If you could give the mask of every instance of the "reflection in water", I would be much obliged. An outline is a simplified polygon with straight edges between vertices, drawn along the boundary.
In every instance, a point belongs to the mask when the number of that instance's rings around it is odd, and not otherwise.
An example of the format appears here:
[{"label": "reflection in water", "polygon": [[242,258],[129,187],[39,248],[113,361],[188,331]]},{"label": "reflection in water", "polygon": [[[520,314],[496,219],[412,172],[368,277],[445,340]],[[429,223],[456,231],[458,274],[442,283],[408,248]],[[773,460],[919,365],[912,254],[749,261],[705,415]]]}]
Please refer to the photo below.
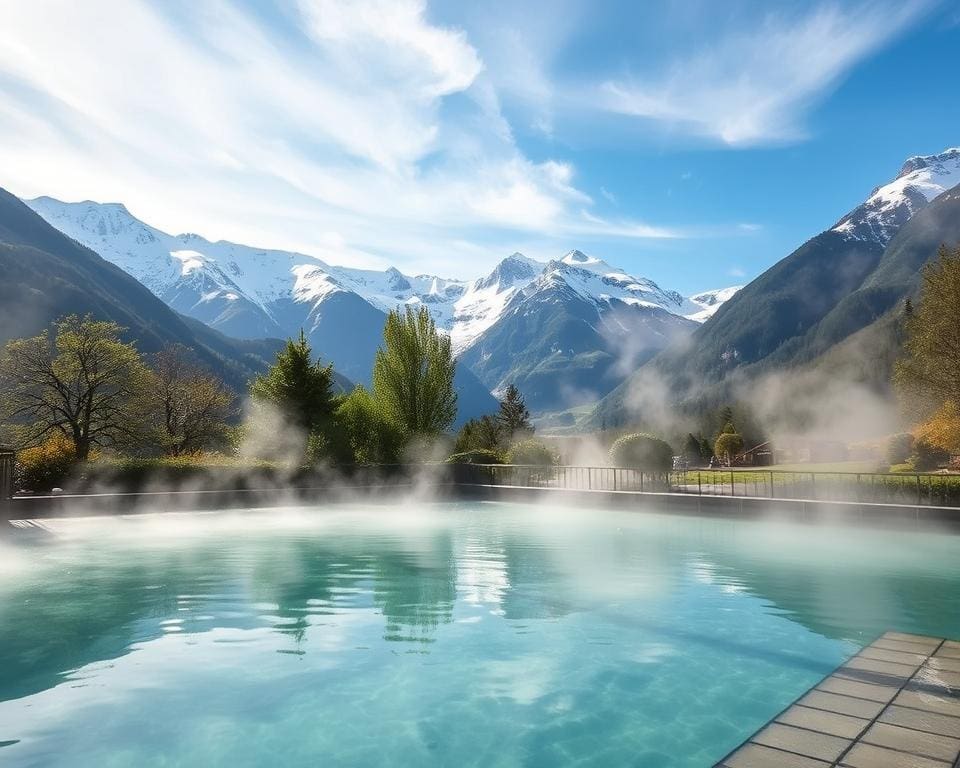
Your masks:
[{"label": "reflection in water", "polygon": [[115,764],[257,765],[266,763],[379,765],[387,753],[395,764],[639,764],[682,767],[709,764],[864,642],[887,628],[960,637],[960,546],[954,536],[842,531],[595,511],[566,511],[484,505],[441,508],[418,515],[352,509],[302,516],[190,516],[57,523],[54,535],[27,535],[2,544],[0,582],[0,757],[15,764],[77,766]]}]

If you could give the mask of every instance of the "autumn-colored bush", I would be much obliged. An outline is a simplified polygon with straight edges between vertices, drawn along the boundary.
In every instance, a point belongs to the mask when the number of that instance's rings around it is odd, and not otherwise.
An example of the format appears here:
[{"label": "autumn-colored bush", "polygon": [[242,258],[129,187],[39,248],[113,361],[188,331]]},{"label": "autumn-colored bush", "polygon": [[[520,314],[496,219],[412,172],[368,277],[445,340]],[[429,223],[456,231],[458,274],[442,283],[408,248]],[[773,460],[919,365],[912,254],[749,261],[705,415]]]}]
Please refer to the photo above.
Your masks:
[{"label": "autumn-colored bush", "polygon": [[62,434],[56,433],[39,445],[17,451],[14,471],[14,488],[15,492],[26,491],[37,493],[47,493],[52,489],[63,485],[76,464],[76,453],[73,443]]}]

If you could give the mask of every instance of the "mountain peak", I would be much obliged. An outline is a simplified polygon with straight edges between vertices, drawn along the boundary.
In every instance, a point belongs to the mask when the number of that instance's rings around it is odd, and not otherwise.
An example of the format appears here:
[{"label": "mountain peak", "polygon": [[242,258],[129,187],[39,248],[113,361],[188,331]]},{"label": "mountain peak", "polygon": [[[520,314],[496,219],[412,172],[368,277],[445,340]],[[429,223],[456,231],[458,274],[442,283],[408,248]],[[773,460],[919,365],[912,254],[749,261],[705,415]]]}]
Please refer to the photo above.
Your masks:
[{"label": "mountain peak", "polygon": [[912,216],[936,197],[960,183],[960,149],[952,148],[934,155],[912,157],[907,159],[895,179],[874,189],[869,198],[839,221],[832,230],[853,239],[876,242],[884,246]]},{"label": "mountain peak", "polygon": [[905,161],[897,177],[899,179],[916,171],[939,164],[960,161],[960,148],[950,148],[938,154],[925,156],[912,156]]}]

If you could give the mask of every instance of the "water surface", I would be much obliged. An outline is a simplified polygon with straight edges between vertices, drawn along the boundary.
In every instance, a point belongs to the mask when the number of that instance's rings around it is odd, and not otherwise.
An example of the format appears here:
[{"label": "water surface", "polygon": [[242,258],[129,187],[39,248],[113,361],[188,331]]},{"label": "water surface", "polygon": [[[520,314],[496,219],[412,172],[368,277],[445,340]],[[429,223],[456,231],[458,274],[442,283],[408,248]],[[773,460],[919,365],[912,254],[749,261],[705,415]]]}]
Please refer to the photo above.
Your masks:
[{"label": "water surface", "polygon": [[76,520],[51,523],[48,531],[19,531],[0,539],[0,744],[0,764],[15,766],[457,766],[709,766],[849,655],[887,629],[960,638],[960,538],[949,534],[864,531],[595,510],[472,504],[397,508],[369,507]]}]

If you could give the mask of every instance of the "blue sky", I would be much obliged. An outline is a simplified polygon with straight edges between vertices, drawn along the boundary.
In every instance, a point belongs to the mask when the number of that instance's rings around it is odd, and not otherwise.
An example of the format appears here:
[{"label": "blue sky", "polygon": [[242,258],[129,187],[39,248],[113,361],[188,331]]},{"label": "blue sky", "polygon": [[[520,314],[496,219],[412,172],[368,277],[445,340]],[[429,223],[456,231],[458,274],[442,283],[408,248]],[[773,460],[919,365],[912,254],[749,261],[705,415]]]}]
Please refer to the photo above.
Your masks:
[{"label": "blue sky", "polygon": [[960,104],[955,60],[960,47],[960,10],[953,0],[795,2],[693,1],[682,3],[369,0],[305,0],[246,2],[223,0],[34,1],[6,3],[0,35],[0,185],[24,197],[46,194],[65,200],[123,201],[134,214],[163,230],[303,251],[335,263],[475,277],[515,249],[544,260],[576,247],[683,293],[745,282],[835,220],[896,173],[905,158],[960,145]]}]

